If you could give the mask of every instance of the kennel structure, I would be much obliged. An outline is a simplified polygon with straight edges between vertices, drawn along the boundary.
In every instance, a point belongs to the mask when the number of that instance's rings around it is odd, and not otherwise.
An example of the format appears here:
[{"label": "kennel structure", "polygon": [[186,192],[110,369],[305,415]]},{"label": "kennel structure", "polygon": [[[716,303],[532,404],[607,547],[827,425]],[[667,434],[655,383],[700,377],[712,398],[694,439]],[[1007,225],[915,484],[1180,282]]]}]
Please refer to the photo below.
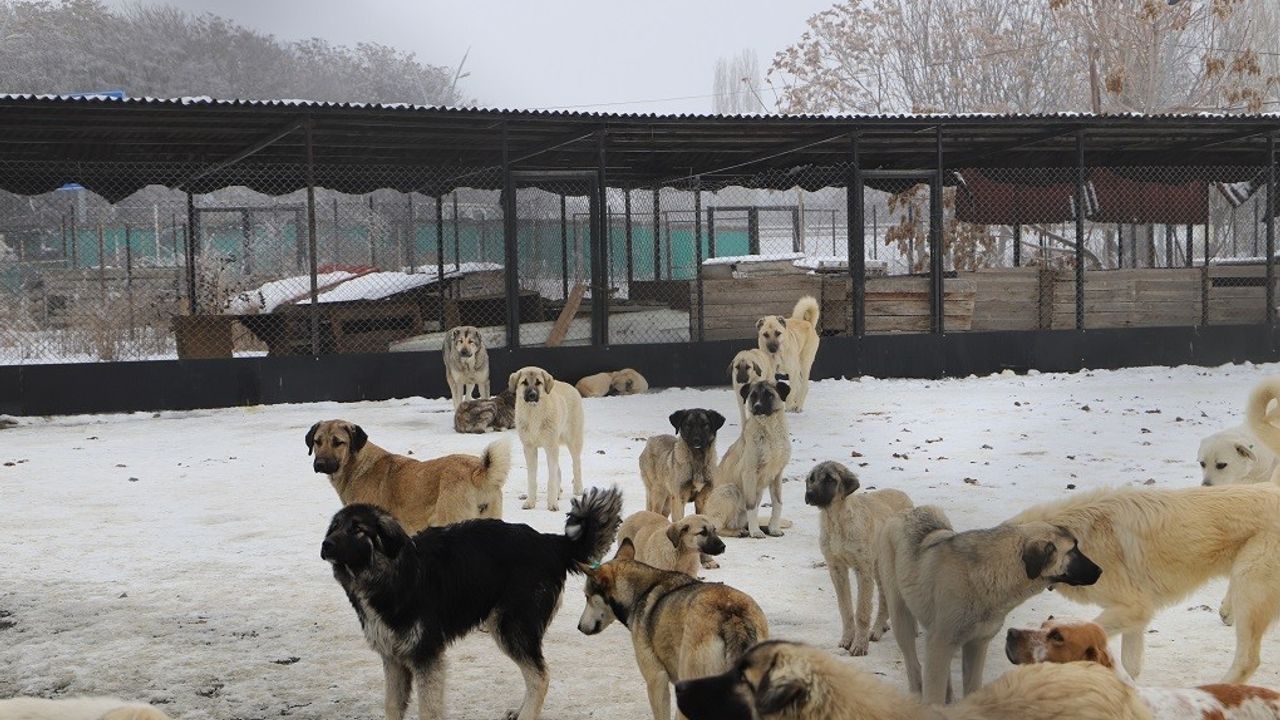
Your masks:
[{"label": "kennel structure", "polygon": [[[565,376],[642,363],[655,385],[720,383],[724,352],[751,344],[758,316],[789,313],[798,296],[811,293],[822,305],[820,375],[895,374],[926,376],[1027,368],[1048,369],[1276,358],[1276,144],[1280,115],[990,115],[758,116],[616,114],[288,102],[0,96],[0,404],[0,412],[132,409],[322,399],[300,375],[332,377],[343,400],[442,392],[437,352],[445,329],[462,323],[480,326],[495,350],[496,371],[533,362],[562,367]],[[85,385],[80,401],[63,400],[58,384]],[[130,395],[119,388],[130,377],[153,378]]]}]

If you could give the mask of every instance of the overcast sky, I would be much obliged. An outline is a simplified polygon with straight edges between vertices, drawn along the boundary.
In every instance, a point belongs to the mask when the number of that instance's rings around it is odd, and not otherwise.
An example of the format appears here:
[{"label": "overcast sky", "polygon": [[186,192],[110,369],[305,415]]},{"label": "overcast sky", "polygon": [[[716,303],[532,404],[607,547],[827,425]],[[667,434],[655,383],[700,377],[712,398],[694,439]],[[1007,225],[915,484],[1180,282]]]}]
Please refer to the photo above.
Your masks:
[{"label": "overcast sky", "polygon": [[[317,36],[341,45],[371,40],[415,52],[419,59],[432,64],[455,66],[470,47],[463,84],[468,94],[487,106],[519,108],[567,107],[625,112],[710,112],[713,68],[716,58],[750,48],[757,50],[762,70],[766,70],[775,52],[799,38],[809,16],[833,4],[835,0],[548,0],[537,1],[461,0],[450,2],[395,0],[167,0],[171,4],[193,12],[212,12],[288,40]],[[120,6],[134,0],[110,0]]]}]

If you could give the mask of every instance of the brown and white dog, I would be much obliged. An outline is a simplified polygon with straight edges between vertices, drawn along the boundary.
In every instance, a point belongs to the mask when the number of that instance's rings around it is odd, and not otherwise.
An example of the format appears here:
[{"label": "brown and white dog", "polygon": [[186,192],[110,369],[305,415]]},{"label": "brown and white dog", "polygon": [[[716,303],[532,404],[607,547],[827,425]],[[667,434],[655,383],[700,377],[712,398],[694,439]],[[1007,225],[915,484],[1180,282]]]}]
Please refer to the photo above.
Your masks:
[{"label": "brown and white dog", "polygon": [[[1239,684],[1211,684],[1190,688],[1139,687],[1137,691],[1150,710],[1154,720],[1280,720],[1280,693],[1261,687]],[[1096,662],[1115,671],[1123,681],[1133,683],[1122,666],[1114,661],[1108,649],[1106,634],[1098,624],[1083,620],[1057,619],[1051,616],[1037,629],[1009,629],[1006,638],[1006,655],[1014,664],[1049,663],[1065,663],[1084,660]]]}]

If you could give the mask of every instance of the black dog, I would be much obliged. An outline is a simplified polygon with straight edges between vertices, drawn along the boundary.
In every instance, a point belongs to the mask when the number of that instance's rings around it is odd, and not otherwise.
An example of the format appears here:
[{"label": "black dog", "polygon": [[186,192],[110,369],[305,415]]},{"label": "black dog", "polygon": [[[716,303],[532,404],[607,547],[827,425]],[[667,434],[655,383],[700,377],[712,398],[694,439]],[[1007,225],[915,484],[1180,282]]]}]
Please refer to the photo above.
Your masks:
[{"label": "black dog", "polygon": [[542,638],[557,608],[567,572],[580,572],[578,563],[594,563],[612,545],[619,522],[622,504],[620,491],[591,488],[582,498],[573,500],[563,535],[542,534],[526,526],[486,518],[426,529],[410,537],[389,513],[373,505],[351,504],[334,515],[321,549],[321,557],[332,564],[334,573],[356,611],[369,644],[383,657],[386,687],[385,704],[387,720],[402,720],[414,681],[418,686],[420,718],[426,719],[443,717],[444,652],[447,646],[487,621],[500,649],[519,665],[527,686],[521,709],[507,717],[537,720],[547,691],[548,675],[542,652]]}]

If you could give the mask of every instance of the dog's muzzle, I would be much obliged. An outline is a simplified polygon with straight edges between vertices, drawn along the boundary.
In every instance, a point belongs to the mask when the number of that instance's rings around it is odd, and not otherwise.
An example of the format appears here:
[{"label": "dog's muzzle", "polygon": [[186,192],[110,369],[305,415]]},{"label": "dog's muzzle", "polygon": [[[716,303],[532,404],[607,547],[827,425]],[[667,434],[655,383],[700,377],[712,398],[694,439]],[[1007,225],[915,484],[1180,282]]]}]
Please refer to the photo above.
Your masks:
[{"label": "dog's muzzle", "polygon": [[526,390],[523,396],[525,401],[529,403],[534,403],[538,402],[540,396],[538,392],[533,390]]},{"label": "dog's muzzle", "polygon": [[321,459],[317,458],[313,463],[313,469],[315,473],[330,474],[337,472],[339,468],[339,464],[336,460],[326,459]]},{"label": "dog's muzzle", "polygon": [[1026,632],[1025,630],[1010,628],[1007,632],[1006,636],[1005,651],[1006,658],[1013,664],[1022,664],[1022,659],[1018,649]]},{"label": "dog's muzzle", "polygon": [[720,555],[725,551],[726,547],[722,540],[717,537],[705,544],[702,549],[703,552],[709,555]]},{"label": "dog's muzzle", "polygon": [[320,556],[322,560],[329,561],[334,560],[336,547],[332,540],[326,538],[322,543]]},{"label": "dog's muzzle", "polygon": [[766,343],[766,348],[768,352],[772,354],[776,354],[780,347],[779,343]]},{"label": "dog's muzzle", "polygon": [[462,358],[470,358],[473,354],[471,350],[465,349],[459,351],[459,356]]},{"label": "dog's muzzle", "polygon": [[1089,558],[1074,548],[1068,552],[1069,559],[1066,572],[1062,575],[1052,580],[1075,586],[1084,586],[1096,584],[1102,573],[1102,569]]}]

